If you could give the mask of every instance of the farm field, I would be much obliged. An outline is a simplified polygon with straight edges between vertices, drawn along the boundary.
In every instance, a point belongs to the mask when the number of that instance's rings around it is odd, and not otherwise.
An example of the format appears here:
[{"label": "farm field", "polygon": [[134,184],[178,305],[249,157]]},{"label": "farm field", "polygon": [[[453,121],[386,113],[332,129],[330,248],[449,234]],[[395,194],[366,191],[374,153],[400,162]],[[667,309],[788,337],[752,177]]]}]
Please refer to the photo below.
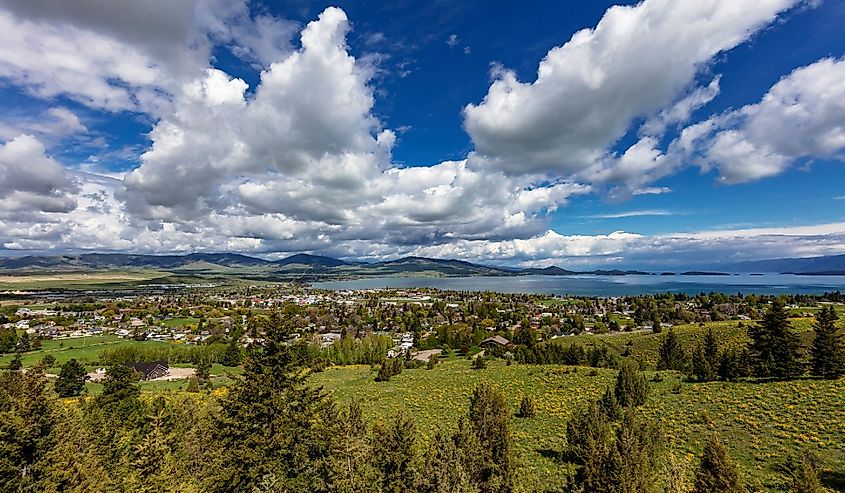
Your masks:
[{"label": "farm field", "polygon": [[[740,463],[744,477],[755,491],[786,491],[786,476],[777,470],[790,452],[807,449],[819,454],[827,468],[842,472],[845,461],[845,379],[834,381],[801,380],[790,382],[754,383],[685,383],[675,372],[659,372],[659,381],[651,383],[652,393],[642,411],[645,416],[660,423],[672,453],[692,467],[707,435],[715,430],[721,433],[733,455]],[[414,417],[422,446],[438,428],[454,428],[459,415],[466,414],[472,389],[482,382],[488,382],[504,392],[514,413],[524,395],[532,396],[537,404],[537,416],[531,419],[513,418],[516,449],[527,476],[540,492],[564,486],[568,466],[558,458],[565,447],[565,426],[574,412],[602,394],[615,378],[615,371],[582,367],[507,365],[497,361],[482,370],[472,370],[467,359],[442,362],[432,370],[406,370],[388,382],[374,383],[375,374],[368,366],[336,367],[314,375],[311,380],[341,403],[357,400],[371,420],[383,420],[395,411],[404,410]]]},{"label": "farm field", "polygon": [[100,271],[43,273],[31,274],[6,274],[0,275],[0,289],[19,290],[45,289],[49,288],[80,289],[101,289],[105,287],[126,286],[133,286],[137,284],[167,277],[170,273],[146,269],[136,270]]}]

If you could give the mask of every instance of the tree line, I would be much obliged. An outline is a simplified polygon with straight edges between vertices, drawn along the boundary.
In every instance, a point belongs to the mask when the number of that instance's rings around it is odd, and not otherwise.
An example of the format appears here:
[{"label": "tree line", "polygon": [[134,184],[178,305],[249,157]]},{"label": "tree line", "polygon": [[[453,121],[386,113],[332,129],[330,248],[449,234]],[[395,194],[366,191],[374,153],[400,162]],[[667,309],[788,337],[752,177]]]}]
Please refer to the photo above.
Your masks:
[{"label": "tree line", "polygon": [[845,375],[845,345],[841,331],[837,326],[839,318],[832,306],[823,307],[817,312],[813,325],[813,339],[809,349],[805,347],[799,335],[792,327],[783,304],[775,301],[763,316],[762,321],[749,327],[747,332],[751,343],[738,348],[722,349],[711,328],[704,337],[703,341],[690,351],[685,348],[674,331],[670,329],[659,346],[657,370],[675,370],[687,373],[697,381],[710,381],[718,379],[733,381],[743,378],[754,377],[765,379],[792,379],[801,377],[808,373],[812,376],[827,379],[835,379]]}]

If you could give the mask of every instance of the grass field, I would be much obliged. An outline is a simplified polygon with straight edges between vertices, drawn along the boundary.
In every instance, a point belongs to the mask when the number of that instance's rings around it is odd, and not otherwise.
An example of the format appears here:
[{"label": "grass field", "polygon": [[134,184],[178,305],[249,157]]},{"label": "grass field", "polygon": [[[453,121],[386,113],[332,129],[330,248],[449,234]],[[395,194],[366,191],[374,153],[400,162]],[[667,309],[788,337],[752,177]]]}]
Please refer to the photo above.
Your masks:
[{"label": "grass field", "polygon": [[[48,354],[53,355],[56,359],[56,365],[52,370],[58,371],[58,367],[70,359],[74,358],[87,366],[96,365],[101,351],[107,348],[136,345],[159,346],[166,346],[173,343],[158,341],[136,341],[129,339],[125,339],[112,335],[97,336],[63,339],[47,340],[43,341],[41,349],[22,354],[22,361],[25,368],[31,366]],[[9,354],[0,357],[0,366],[6,366],[14,356]]]},{"label": "grass field", "polygon": [[[673,372],[661,372],[662,381],[652,383],[652,394],[642,413],[650,419],[660,422],[672,452],[692,466],[706,436],[713,431],[719,431],[728,443],[730,450],[741,464],[743,475],[755,491],[785,491],[786,477],[777,470],[789,452],[805,447],[819,454],[827,467],[840,472],[845,466],[845,378],[834,382],[809,380],[757,384],[685,383]],[[532,395],[537,405],[537,417],[529,419],[513,418],[516,448],[524,468],[523,473],[539,491],[562,487],[569,467],[558,459],[565,446],[565,425],[574,412],[602,394],[615,378],[615,371],[555,366],[506,365],[496,361],[483,370],[471,370],[469,360],[455,360],[442,363],[432,370],[406,370],[388,382],[374,383],[375,373],[365,366],[332,368],[313,376],[311,380],[343,404],[357,399],[367,415],[374,420],[381,420],[398,410],[405,410],[414,417],[423,443],[439,428],[455,428],[458,416],[466,414],[472,389],[482,382],[489,382],[504,392],[514,413],[524,395]]]},{"label": "grass field", "polygon": [[180,318],[175,318],[164,320],[163,323],[164,326],[172,328],[177,327],[182,327],[188,325],[195,325],[199,322],[200,318],[186,317],[178,317]]},{"label": "grass field", "polygon": [[[171,342],[155,341],[136,341],[111,335],[68,339],[50,340],[43,341],[42,349],[23,354],[22,361],[24,368],[31,367],[49,353],[56,357],[56,364],[52,367],[47,369],[47,373],[58,374],[61,365],[70,359],[75,358],[86,366],[90,372],[96,368],[100,353],[105,349],[136,345],[160,347],[176,344]],[[242,367],[227,367],[214,363],[210,371],[214,388],[228,385],[232,383],[232,377],[242,374]],[[140,382],[142,392],[160,392],[184,390],[187,386],[187,380]],[[102,390],[102,384],[95,382],[87,382],[85,392],[89,395],[98,395]],[[14,358],[12,354],[0,356],[0,367],[4,367]],[[173,367],[194,367],[188,364],[174,364]]]}]

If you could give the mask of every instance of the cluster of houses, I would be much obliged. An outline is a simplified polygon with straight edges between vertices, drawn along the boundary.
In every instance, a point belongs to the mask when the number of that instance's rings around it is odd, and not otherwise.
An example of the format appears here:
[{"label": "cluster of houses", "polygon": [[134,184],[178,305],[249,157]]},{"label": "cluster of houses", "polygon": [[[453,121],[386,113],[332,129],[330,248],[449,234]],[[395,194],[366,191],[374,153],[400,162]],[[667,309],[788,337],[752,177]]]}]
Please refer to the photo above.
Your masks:
[{"label": "cluster of houses", "polygon": [[414,347],[414,335],[409,332],[405,332],[407,333],[395,334],[392,339],[394,346],[388,350],[387,358],[396,358],[404,355]]}]

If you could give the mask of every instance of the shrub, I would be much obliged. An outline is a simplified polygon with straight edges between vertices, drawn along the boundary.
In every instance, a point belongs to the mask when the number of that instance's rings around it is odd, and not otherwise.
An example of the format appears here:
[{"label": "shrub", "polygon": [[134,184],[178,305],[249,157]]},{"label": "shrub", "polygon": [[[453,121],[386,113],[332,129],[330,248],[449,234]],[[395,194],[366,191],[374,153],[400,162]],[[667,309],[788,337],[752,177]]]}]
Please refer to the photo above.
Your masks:
[{"label": "shrub", "polygon": [[535,404],[532,398],[526,395],[521,401],[519,407],[518,416],[524,418],[533,418],[536,414]]},{"label": "shrub", "polygon": [[41,360],[42,363],[45,368],[49,368],[53,367],[56,363],[56,358],[51,354],[46,354]]},{"label": "shrub", "polygon": [[403,360],[398,358],[394,358],[390,359],[385,359],[382,363],[377,376],[376,375],[375,381],[380,382],[384,382],[389,381],[391,377],[400,374],[404,365]]},{"label": "shrub", "polygon": [[720,438],[715,435],[709,438],[704,448],[696,478],[693,493],[738,493],[746,491],[740,478],[736,463],[732,460]]},{"label": "shrub", "polygon": [[632,362],[626,362],[621,365],[617,378],[614,392],[616,400],[623,408],[632,407],[637,407],[645,403],[649,392],[649,384],[646,378],[638,369],[637,365]]}]

